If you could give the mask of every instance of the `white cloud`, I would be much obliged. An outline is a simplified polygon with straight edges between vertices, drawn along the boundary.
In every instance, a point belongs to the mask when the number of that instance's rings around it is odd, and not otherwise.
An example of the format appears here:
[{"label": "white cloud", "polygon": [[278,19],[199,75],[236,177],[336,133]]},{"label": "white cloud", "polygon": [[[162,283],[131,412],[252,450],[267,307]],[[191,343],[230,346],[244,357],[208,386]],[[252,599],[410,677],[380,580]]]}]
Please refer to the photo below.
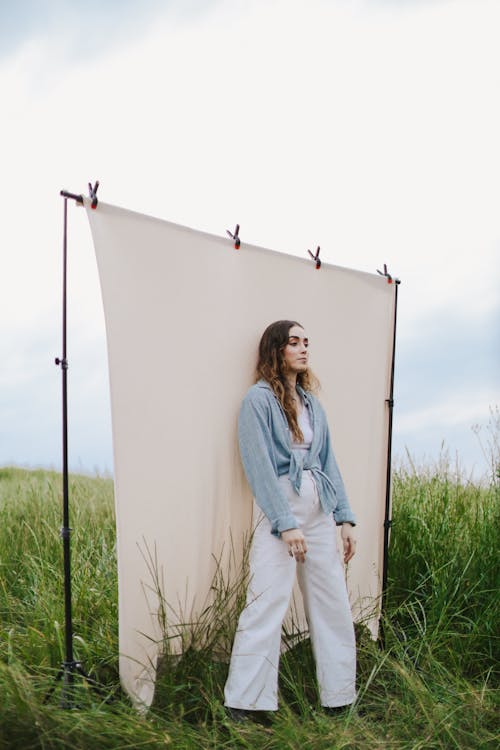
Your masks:
[{"label": "white cloud", "polygon": [[447,397],[425,407],[412,410],[397,416],[397,431],[403,439],[407,433],[421,432],[428,430],[440,429],[444,431],[449,427],[460,425],[469,428],[477,424],[483,425],[487,423],[489,416],[489,409],[500,402],[500,389],[492,389],[488,390],[479,388],[469,390],[461,389],[449,393]]},{"label": "white cloud", "polygon": [[[240,222],[243,240],[302,255],[320,243],[323,260],[374,272],[386,261],[391,271],[401,277],[399,338],[409,339],[447,310],[484,325],[498,306],[498,275],[500,174],[500,49],[496,40],[500,9],[497,2],[410,3],[402,5],[313,1],[305,2],[221,2],[203,14],[181,19],[168,10],[157,15],[153,26],[94,58],[68,58],[62,35],[28,43],[0,62],[0,89],[3,98],[1,199],[4,212],[0,233],[5,261],[0,283],[2,311],[0,332],[10,331],[12,347],[31,348],[34,336],[51,341],[60,324],[61,235],[62,205],[59,189],[84,190],[88,180],[101,179],[100,199],[220,234]],[[69,205],[70,343],[76,353],[91,338],[103,340],[104,325],[93,253],[85,214]],[[408,430],[426,430],[431,417],[419,409],[420,417],[407,418]],[[436,412],[446,421],[454,408],[449,404]],[[17,355],[10,357],[12,378]]]}]

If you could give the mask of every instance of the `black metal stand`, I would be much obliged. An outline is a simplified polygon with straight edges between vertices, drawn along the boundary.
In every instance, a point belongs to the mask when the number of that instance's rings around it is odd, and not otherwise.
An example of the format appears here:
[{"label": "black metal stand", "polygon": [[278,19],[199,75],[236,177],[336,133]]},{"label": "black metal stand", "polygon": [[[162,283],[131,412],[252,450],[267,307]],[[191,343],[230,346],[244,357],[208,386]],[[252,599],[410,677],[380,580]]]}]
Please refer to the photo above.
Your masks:
[{"label": "black metal stand", "polygon": [[387,589],[389,544],[390,530],[392,525],[391,510],[391,485],[392,463],[392,435],[394,396],[394,383],[396,340],[397,308],[398,300],[398,291],[400,280],[392,278],[387,272],[387,267],[384,266],[384,274],[380,274],[387,276],[389,283],[395,283],[394,320],[391,369],[389,398],[386,400],[389,410],[388,435],[387,461],[386,478],[386,492],[384,526],[383,555],[382,586],[382,591],[380,615],[380,644],[383,649],[385,643],[385,637],[383,616],[386,608],[387,600]]},{"label": "black metal stand", "polygon": [[66,709],[78,708],[75,699],[74,681],[75,675],[79,675],[85,679],[90,686],[102,695],[104,692],[97,682],[84,672],[81,662],[74,660],[73,647],[72,600],[71,585],[71,551],[70,544],[71,532],[69,514],[68,423],[67,376],[68,369],[67,350],[67,207],[68,197],[83,203],[82,197],[60,191],[64,198],[63,243],[62,341],[62,357],[55,358],[55,364],[61,367],[62,377],[62,445],[63,507],[63,525],[61,529],[61,537],[63,542],[65,624],[65,659],[55,679],[55,683],[46,695],[45,702],[49,700],[55,690],[57,683],[62,680],[60,706]]}]

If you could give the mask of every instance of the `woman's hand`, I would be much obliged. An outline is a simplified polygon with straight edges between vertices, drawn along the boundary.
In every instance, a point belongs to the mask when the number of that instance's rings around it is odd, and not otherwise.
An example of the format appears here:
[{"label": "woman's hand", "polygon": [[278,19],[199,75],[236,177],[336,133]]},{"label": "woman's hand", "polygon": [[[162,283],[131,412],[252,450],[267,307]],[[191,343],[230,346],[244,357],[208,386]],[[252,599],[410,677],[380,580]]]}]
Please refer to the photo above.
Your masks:
[{"label": "woman's hand", "polygon": [[343,523],[341,530],[341,538],[343,543],[344,557],[344,564],[348,563],[350,559],[354,556],[356,549],[356,540],[353,533],[353,528],[350,523]]},{"label": "woman's hand", "polygon": [[305,556],[307,552],[307,545],[303,534],[301,530],[297,528],[293,529],[289,529],[281,532],[281,538],[284,543],[288,545],[289,555],[295,558],[297,562],[305,563]]}]

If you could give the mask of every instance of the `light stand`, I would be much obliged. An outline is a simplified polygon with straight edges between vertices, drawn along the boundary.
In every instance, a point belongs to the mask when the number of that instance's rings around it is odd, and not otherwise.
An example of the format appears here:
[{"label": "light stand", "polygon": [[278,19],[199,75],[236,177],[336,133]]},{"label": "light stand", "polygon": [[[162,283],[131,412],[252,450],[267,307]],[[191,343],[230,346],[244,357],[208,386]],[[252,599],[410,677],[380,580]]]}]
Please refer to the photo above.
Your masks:
[{"label": "light stand", "polygon": [[394,401],[394,384],[397,316],[398,292],[400,281],[399,279],[393,279],[387,272],[387,267],[384,265],[384,274],[380,274],[387,276],[389,283],[395,283],[394,317],[390,386],[389,398],[386,401],[389,409],[387,458],[386,479],[386,492],[384,526],[383,555],[382,588],[380,615],[380,644],[383,649],[385,645],[384,616],[387,604],[387,589],[390,530],[392,526],[391,509],[392,440],[393,413]]},{"label": "light stand", "polygon": [[[83,197],[61,191],[64,201],[63,238],[63,269],[62,292],[62,357],[55,358],[55,364],[61,367],[62,377],[62,466],[63,488],[63,525],[60,533],[63,543],[64,587],[65,621],[65,659],[55,679],[55,683],[46,695],[45,702],[51,697],[58,682],[62,679],[62,686],[60,702],[61,708],[70,709],[79,708],[75,701],[75,689],[74,681],[75,675],[80,675],[93,689],[102,694],[102,689],[83,669],[81,662],[74,659],[73,644],[72,604],[71,581],[71,550],[70,543],[71,533],[69,513],[68,422],[67,374],[68,370],[67,349],[67,206],[68,198],[75,199],[78,203],[83,203]],[[93,188],[89,185],[92,200],[97,204],[96,194],[98,183]]]}]

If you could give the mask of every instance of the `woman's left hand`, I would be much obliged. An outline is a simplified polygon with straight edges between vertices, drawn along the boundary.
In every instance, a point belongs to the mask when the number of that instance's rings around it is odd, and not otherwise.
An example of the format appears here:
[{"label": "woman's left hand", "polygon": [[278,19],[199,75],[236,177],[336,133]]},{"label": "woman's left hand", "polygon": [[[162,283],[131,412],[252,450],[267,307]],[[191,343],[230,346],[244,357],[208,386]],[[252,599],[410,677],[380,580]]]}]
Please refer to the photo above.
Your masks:
[{"label": "woman's left hand", "polygon": [[356,540],[354,536],[353,529],[350,523],[343,523],[341,529],[341,536],[343,544],[344,556],[344,564],[348,563],[350,559],[354,556],[356,549]]}]

